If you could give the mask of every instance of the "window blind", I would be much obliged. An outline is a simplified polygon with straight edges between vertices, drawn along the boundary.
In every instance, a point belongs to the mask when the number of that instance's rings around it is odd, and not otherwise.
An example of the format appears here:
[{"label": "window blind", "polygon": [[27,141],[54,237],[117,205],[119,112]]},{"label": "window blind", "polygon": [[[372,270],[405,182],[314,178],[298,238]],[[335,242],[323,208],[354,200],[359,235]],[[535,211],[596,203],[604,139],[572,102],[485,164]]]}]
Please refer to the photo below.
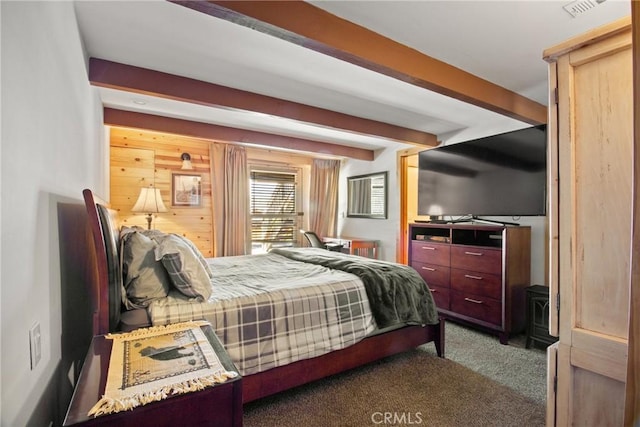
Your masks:
[{"label": "window blind", "polygon": [[296,175],[292,173],[287,173],[263,171],[252,171],[250,175],[250,182],[251,236],[252,242],[269,243],[279,243],[294,242],[296,236],[297,226],[296,189]]}]

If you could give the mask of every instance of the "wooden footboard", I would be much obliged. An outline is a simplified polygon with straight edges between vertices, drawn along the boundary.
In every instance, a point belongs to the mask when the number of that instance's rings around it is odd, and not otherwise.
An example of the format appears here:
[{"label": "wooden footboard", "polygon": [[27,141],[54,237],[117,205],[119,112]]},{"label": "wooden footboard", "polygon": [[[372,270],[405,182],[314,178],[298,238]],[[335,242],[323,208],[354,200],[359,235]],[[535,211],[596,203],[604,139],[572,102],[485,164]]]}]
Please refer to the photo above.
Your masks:
[{"label": "wooden footboard", "polygon": [[408,326],[370,337],[352,346],[310,359],[303,360],[263,372],[246,376],[242,378],[243,398],[243,404],[338,373],[396,354],[412,349],[422,344],[434,342],[438,356],[444,357],[444,319],[440,318],[438,325],[416,326]]}]

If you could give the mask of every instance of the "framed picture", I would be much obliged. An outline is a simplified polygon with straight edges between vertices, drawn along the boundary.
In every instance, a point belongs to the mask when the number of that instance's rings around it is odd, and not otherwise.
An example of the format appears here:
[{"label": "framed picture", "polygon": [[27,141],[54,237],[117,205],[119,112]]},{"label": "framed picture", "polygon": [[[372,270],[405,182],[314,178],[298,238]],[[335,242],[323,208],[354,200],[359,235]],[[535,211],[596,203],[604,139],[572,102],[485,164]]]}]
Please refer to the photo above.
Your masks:
[{"label": "framed picture", "polygon": [[182,174],[174,173],[172,176],[172,206],[183,207],[198,207],[202,205],[202,196],[201,175],[197,174]]}]

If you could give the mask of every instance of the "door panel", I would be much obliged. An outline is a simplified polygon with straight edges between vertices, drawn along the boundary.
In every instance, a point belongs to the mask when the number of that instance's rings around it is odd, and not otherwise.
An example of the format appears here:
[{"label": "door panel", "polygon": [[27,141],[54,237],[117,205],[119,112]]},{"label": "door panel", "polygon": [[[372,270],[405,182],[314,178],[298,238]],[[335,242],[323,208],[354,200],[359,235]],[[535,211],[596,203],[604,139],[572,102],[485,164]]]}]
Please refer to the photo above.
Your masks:
[{"label": "door panel", "polygon": [[619,337],[627,337],[628,314],[626,310],[612,310],[612,307],[626,307],[629,299],[631,227],[632,126],[632,103],[631,48],[587,62],[571,63],[575,90],[575,130],[574,159],[577,170],[575,186],[575,208],[574,215],[576,259],[576,281],[579,285],[576,289],[575,326],[585,329]]},{"label": "door panel", "polygon": [[[622,21],[609,35],[600,31],[576,41],[575,49],[565,43],[550,67],[550,73],[557,73],[549,84],[557,84],[558,106],[550,110],[550,131],[557,132],[549,137],[550,186],[558,186],[550,191],[551,240],[550,248],[551,284],[559,289],[560,298],[559,327],[559,341],[555,355],[557,380],[554,417],[548,416],[557,425],[599,426],[604,425],[621,425],[624,413],[628,331],[632,219],[633,146],[632,123],[632,66],[630,25]],[[557,177],[554,162],[557,158]]]},{"label": "door panel", "polygon": [[559,222],[558,214],[559,194],[559,180],[558,139],[559,135],[558,128],[558,104],[555,98],[557,91],[557,64],[552,62],[549,66],[549,85],[550,91],[548,112],[549,116],[549,122],[547,126],[548,150],[547,172],[548,196],[548,215],[549,237],[548,260],[549,270],[549,335],[559,337],[559,319],[558,310],[553,308],[559,307]]},{"label": "door panel", "polygon": [[557,342],[547,347],[547,396],[546,419],[546,426],[552,426],[556,424],[556,404],[557,406],[556,397],[556,377],[557,365],[558,349],[559,343]]},{"label": "door panel", "polygon": [[[625,384],[611,379],[606,376],[600,375],[584,369],[574,368],[573,394],[573,425],[582,426],[621,426],[623,420]],[[611,396],[621,396],[621,399],[612,399]],[[606,405],[601,404],[607,401]]]}]

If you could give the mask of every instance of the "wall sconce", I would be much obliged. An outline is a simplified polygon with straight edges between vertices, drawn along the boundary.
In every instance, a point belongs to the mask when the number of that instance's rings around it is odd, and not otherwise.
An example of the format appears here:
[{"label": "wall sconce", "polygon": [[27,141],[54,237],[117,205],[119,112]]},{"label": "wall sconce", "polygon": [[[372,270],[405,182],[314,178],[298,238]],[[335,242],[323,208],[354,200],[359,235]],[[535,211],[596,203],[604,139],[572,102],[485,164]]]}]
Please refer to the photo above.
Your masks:
[{"label": "wall sconce", "polygon": [[191,161],[191,157],[189,153],[182,153],[181,158],[182,162],[182,166],[181,169],[184,170],[192,170],[193,168]]},{"label": "wall sconce", "polygon": [[169,211],[165,206],[162,200],[160,190],[152,187],[142,188],[141,187],[138,199],[132,208],[132,212],[137,213],[146,213],[147,215],[148,229],[151,229],[152,216],[154,213],[167,212]]}]

